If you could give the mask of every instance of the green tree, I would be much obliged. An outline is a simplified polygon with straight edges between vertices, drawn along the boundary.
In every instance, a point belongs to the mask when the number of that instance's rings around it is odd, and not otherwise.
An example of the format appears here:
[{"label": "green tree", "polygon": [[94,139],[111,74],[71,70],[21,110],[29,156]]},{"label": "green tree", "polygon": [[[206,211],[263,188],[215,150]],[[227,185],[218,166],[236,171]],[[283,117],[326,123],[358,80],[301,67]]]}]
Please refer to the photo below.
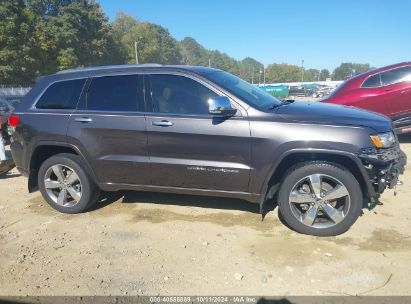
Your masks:
[{"label": "green tree", "polygon": [[63,7],[73,2],[73,0],[25,0],[25,1],[27,8],[31,10],[37,17],[41,18],[51,16],[56,16],[60,14]]},{"label": "green tree", "polygon": [[37,64],[35,50],[35,40],[33,36],[34,29],[33,20],[33,14],[26,7],[23,0],[2,0],[0,7],[0,84],[19,84],[30,85],[33,81],[34,77],[38,75],[36,68]]},{"label": "green tree", "polygon": [[119,54],[113,39],[110,25],[100,6],[93,1],[85,0],[3,0],[0,9],[0,71],[2,83],[32,84],[36,76],[52,73],[60,69],[120,62]]},{"label": "green tree", "polygon": [[[226,54],[216,50],[208,50],[191,37],[185,37],[180,43],[180,48],[182,64],[189,65],[194,65],[207,66],[210,64],[211,67],[224,70],[234,74],[250,82],[258,82],[259,75],[259,71],[263,68],[263,64],[252,58],[248,57],[241,61],[236,60]],[[254,78],[253,75],[253,68],[254,70]]]},{"label": "green tree", "polygon": [[[135,42],[137,42],[138,55],[139,63],[149,63],[172,64],[179,64],[181,61],[180,49],[177,40],[172,37],[166,29],[158,25],[146,22],[138,23],[128,29],[126,32],[122,33],[115,32],[115,34],[123,51],[125,62],[130,63],[135,63]],[[116,29],[117,25],[117,19],[112,29]]]},{"label": "green tree", "polygon": [[138,24],[138,21],[133,17],[122,12],[116,14],[115,21],[111,25],[112,33],[115,45],[117,49],[118,63],[126,63],[129,61],[130,51],[129,47],[124,47],[121,41],[122,37],[129,32],[132,28]]},{"label": "green tree", "polygon": [[238,61],[237,61],[226,54],[221,52],[217,50],[211,50],[209,54],[210,57],[211,67],[224,70],[225,71],[238,75],[240,71],[240,69]]},{"label": "green tree", "polygon": [[319,80],[320,75],[320,71],[317,69],[308,69],[304,71],[304,81],[311,82],[315,82]]},{"label": "green tree", "polygon": [[113,22],[112,26],[113,34],[116,39],[119,38],[131,30],[131,28],[132,28],[138,24],[138,21],[133,17],[123,12],[120,12],[116,14],[115,22]]},{"label": "green tree", "polygon": [[333,71],[333,79],[336,80],[343,80],[362,73],[367,71],[371,69],[371,66],[368,64],[348,63],[343,63]]},{"label": "green tree", "polygon": [[240,62],[240,72],[238,76],[251,83],[258,83],[260,74],[260,69],[261,71],[264,67],[262,63],[252,58],[248,57],[247,57]]},{"label": "green tree", "polygon": [[302,68],[298,66],[294,65],[290,65],[283,63],[281,64],[270,64],[267,66],[266,73],[266,82],[270,83],[283,82],[296,82],[301,81],[302,77]]},{"label": "green tree", "polygon": [[31,6],[36,15],[36,26],[35,35],[38,46],[41,73],[46,74],[54,72],[57,70],[81,66],[90,66],[118,62],[117,53],[108,20],[98,4],[91,1],[84,0],[60,1],[50,1],[51,5],[47,6],[41,5],[44,1],[34,1]]},{"label": "green tree", "polygon": [[328,77],[329,79],[331,75],[330,76],[330,71],[327,69],[322,69],[320,73],[320,81],[326,81]]},{"label": "green tree", "polygon": [[180,43],[180,48],[182,64],[187,65],[191,65],[208,66],[209,62],[209,51],[201,45],[194,39],[190,37],[185,37]]}]

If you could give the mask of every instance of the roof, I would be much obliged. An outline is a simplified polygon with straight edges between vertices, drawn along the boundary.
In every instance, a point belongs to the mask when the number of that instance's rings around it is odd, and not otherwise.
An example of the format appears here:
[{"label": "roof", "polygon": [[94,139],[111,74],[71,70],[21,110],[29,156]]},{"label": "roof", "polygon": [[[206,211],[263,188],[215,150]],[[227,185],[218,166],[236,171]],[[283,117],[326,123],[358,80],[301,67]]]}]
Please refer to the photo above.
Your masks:
[{"label": "roof", "polygon": [[116,69],[114,70],[131,68],[150,67],[160,67],[163,65],[157,64],[130,64],[126,65],[109,65],[105,66],[85,67],[74,68],[63,70],[56,72],[56,74],[60,74],[85,71],[83,72],[90,71],[109,70]]},{"label": "roof", "polygon": [[355,78],[358,79],[370,76],[368,75],[373,75],[378,73],[396,68],[401,68],[399,67],[407,66],[411,65],[411,62],[401,62],[403,63],[399,63],[386,66],[370,70],[360,74],[348,80],[350,80]]},{"label": "roof", "polygon": [[201,74],[214,71],[218,71],[220,70],[208,67],[198,66],[176,65],[165,65],[149,63],[150,64],[138,64],[116,65],[99,66],[91,67],[78,68],[63,70],[58,72],[54,75],[62,75],[66,74],[98,72],[100,71],[109,72],[113,72],[134,70],[145,69],[150,68],[148,69],[173,70],[181,70],[188,71],[196,73]]}]

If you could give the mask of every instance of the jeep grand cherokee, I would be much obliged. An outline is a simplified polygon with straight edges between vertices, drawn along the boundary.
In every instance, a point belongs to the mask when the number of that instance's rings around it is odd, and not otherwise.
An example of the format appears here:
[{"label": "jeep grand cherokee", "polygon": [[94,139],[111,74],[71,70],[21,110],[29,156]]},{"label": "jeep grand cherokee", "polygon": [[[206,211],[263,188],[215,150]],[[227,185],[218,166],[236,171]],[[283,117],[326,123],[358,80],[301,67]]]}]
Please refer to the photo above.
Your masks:
[{"label": "jeep grand cherokee", "polygon": [[391,121],[382,115],[342,106],[302,102],[282,102],[256,87],[224,71],[201,67],[145,65],[125,65],[69,70],[41,78],[24,99],[9,120],[10,125],[15,129],[11,149],[17,167],[28,179],[29,192],[39,189],[47,202],[54,208],[65,213],[78,213],[90,208],[98,199],[100,190],[109,191],[125,190],[154,191],[240,198],[259,204],[261,212],[265,212],[267,199],[276,199],[281,214],[290,227],[301,233],[323,236],[336,235],[345,232],[358,218],[363,208],[376,203],[378,196],[387,187],[394,188],[406,162],[405,154],[401,152]]}]

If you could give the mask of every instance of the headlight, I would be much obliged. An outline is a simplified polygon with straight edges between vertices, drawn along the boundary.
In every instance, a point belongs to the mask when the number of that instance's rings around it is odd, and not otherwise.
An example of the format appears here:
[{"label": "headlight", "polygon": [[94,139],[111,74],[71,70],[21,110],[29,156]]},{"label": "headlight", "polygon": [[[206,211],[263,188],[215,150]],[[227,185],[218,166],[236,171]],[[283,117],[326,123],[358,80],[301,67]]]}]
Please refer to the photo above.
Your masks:
[{"label": "headlight", "polygon": [[396,139],[393,133],[391,132],[386,132],[388,133],[383,133],[375,135],[370,136],[372,141],[377,148],[388,148],[392,146],[396,143]]}]

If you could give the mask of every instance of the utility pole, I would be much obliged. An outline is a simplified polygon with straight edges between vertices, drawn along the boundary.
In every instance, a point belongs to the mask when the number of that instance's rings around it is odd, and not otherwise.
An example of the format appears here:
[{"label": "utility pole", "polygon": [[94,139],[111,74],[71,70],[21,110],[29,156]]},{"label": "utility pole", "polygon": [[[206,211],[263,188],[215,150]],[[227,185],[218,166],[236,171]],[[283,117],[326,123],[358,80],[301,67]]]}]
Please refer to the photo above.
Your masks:
[{"label": "utility pole", "polygon": [[259,77],[259,84],[260,86],[261,82],[262,71],[260,66]]},{"label": "utility pole", "polygon": [[137,41],[134,42],[135,56],[136,64],[139,64],[138,57],[138,46]]},{"label": "utility pole", "polygon": [[209,58],[209,67],[211,67],[211,58]]},{"label": "utility pole", "polygon": [[263,75],[264,86],[266,82],[265,73],[265,67],[263,64],[263,71],[264,75],[263,73],[264,77]]},{"label": "utility pole", "polygon": [[304,60],[302,60],[302,66],[301,64],[302,70],[302,78],[301,82],[303,83],[304,81]]}]

